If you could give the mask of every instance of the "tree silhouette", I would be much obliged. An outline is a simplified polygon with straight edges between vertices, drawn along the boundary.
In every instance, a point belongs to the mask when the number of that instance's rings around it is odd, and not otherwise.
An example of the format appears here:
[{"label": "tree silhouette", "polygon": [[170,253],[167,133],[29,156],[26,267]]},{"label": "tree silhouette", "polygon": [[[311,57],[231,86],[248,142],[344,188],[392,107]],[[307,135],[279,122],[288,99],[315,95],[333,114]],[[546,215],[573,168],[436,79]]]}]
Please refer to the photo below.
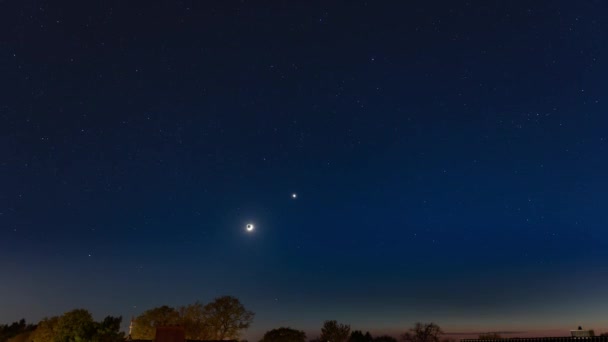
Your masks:
[{"label": "tree silhouette", "polygon": [[350,334],[350,325],[340,324],[335,320],[329,320],[324,322],[320,339],[323,341],[338,342],[344,342],[348,341]]},{"label": "tree silhouette", "polygon": [[271,330],[266,332],[260,342],[306,342],[306,334],[302,331],[297,330],[286,327],[282,327],[280,328]]},{"label": "tree silhouette", "polygon": [[373,339],[370,333],[368,332],[365,334],[358,330],[351,332],[351,334],[349,340],[349,342],[371,342],[374,340]]},{"label": "tree silhouette", "polygon": [[414,327],[409,329],[409,331],[402,335],[402,340],[406,342],[440,342],[440,338],[443,332],[439,326],[433,323],[425,323],[417,322]]},{"label": "tree silhouette", "polygon": [[381,336],[374,338],[373,342],[397,342],[397,339],[391,336],[386,335],[382,335],[384,336]]},{"label": "tree silhouette", "polygon": [[26,323],[25,319],[22,319],[9,325],[3,325],[5,324],[0,325],[0,342],[4,342],[19,335],[21,335],[32,332],[36,327],[35,325],[29,324]]}]

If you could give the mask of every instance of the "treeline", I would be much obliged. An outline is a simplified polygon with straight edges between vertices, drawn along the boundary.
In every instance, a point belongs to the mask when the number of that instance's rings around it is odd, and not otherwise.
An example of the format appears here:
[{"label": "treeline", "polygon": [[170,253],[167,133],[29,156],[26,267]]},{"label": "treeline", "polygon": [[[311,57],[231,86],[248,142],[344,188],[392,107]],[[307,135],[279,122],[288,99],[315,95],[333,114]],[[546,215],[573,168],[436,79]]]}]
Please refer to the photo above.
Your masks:
[{"label": "treeline", "polygon": [[123,318],[109,316],[100,322],[94,321],[90,312],[83,309],[77,309],[64,313],[63,315],[43,319],[36,325],[26,325],[25,320],[14,323],[9,326],[2,326],[0,338],[0,342],[85,342],[121,342],[125,340],[124,333],[120,332],[120,326]]},{"label": "treeline", "polygon": [[[0,325],[0,342],[120,342],[130,339],[153,340],[157,326],[182,326],[188,340],[238,340],[243,330],[249,328],[254,318],[254,313],[246,309],[237,298],[225,295],[205,304],[198,302],[176,308],[165,306],[150,309],[133,319],[131,327],[132,331],[129,337],[120,331],[122,321],[122,317],[108,316],[98,323],[87,310],[77,309],[67,312],[62,315],[43,319],[37,325],[27,324],[24,319],[9,325]],[[321,328],[320,337],[310,342],[441,342],[456,342],[452,339],[444,338],[444,331],[435,323],[417,323],[400,336],[399,340],[391,336],[385,335],[373,337],[369,332],[364,333],[359,330],[351,331],[350,325],[338,323],[334,320],[326,320]],[[281,327],[266,332],[260,342],[307,342],[306,332],[288,327]],[[479,335],[479,339],[490,340],[499,339],[500,335],[495,332]]]},{"label": "treeline", "polygon": [[[334,320],[325,321],[321,329],[321,333],[319,338],[310,342],[323,342],[327,341],[336,342],[399,342],[395,337],[385,335],[374,337],[368,332],[364,333],[358,330],[351,331],[350,325],[345,324],[341,324]],[[417,323],[400,337],[402,342],[453,342],[449,339],[442,339],[443,332],[439,326],[433,323]],[[287,327],[280,328],[271,330],[266,332],[260,342],[306,342],[307,338],[305,332]]]},{"label": "treeline", "polygon": [[187,339],[198,340],[215,340],[238,339],[242,331],[249,327],[254,317],[254,313],[246,309],[237,298],[229,296],[222,296],[205,305],[199,302],[177,308],[166,306],[157,307],[146,311],[134,319],[132,323],[132,336],[125,336],[124,332],[120,332],[122,317],[109,316],[99,322],[94,321],[90,312],[83,309],[77,309],[67,312],[62,315],[43,319],[37,325],[27,324],[24,319],[9,325],[0,325],[0,342],[122,342],[129,338],[134,339],[154,340],[156,327],[161,326],[180,326],[184,328]]}]

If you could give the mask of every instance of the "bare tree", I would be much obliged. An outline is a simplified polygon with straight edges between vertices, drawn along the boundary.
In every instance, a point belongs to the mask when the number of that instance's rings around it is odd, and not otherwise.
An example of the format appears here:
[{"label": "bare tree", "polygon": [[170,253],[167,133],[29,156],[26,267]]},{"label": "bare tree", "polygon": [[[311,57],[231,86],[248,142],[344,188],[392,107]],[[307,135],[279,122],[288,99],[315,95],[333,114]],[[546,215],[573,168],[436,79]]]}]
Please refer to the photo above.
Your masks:
[{"label": "bare tree", "polygon": [[402,335],[402,340],[405,342],[440,342],[440,338],[443,332],[439,326],[433,323],[425,323],[417,322],[414,327],[409,329],[409,331]]}]

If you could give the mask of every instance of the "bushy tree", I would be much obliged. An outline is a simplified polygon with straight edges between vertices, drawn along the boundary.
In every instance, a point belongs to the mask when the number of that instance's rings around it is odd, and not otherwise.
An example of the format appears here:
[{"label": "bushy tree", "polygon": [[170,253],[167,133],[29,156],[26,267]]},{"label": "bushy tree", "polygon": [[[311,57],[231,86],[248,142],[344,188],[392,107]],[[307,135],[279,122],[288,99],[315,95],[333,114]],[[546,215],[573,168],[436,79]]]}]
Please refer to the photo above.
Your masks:
[{"label": "bushy tree", "polygon": [[206,340],[212,338],[209,326],[207,325],[204,305],[197,301],[193,304],[180,307],[179,311],[180,319],[180,323],[184,328],[187,339],[198,340]]},{"label": "bushy tree", "polygon": [[56,325],[60,318],[55,316],[56,317],[46,318],[39,322],[31,337],[33,342],[54,342],[54,330]]},{"label": "bushy tree", "polygon": [[414,327],[409,329],[409,331],[402,335],[402,340],[405,342],[440,342],[440,338],[443,334],[443,332],[439,326],[433,323],[425,323],[417,322]]},{"label": "bushy tree", "polygon": [[397,342],[397,339],[391,336],[387,335],[385,335],[377,337],[372,341],[377,342]]},{"label": "bushy tree", "polygon": [[67,312],[59,317],[46,318],[39,322],[37,328],[22,342],[117,342],[124,341],[124,335],[120,330],[120,326],[122,321],[122,317],[115,317],[109,316],[100,322],[96,322],[92,319],[92,315],[86,310],[82,309],[78,309]]},{"label": "bushy tree", "polygon": [[180,315],[174,308],[167,306],[163,306],[155,308],[146,311],[134,319],[134,323],[131,335],[133,339],[146,339],[150,340],[155,338],[155,329],[159,326],[176,325],[180,323]]},{"label": "bushy tree", "polygon": [[95,328],[95,323],[90,312],[83,309],[76,309],[65,313],[59,317],[57,324],[53,327],[54,342],[90,342],[94,336]]},{"label": "bushy tree", "polygon": [[238,339],[242,330],[249,328],[254,316],[253,312],[247,310],[237,298],[230,296],[223,296],[217,298],[212,302],[204,306],[205,323],[208,328],[212,338],[217,340],[232,339]]},{"label": "bushy tree", "polygon": [[350,325],[340,324],[335,320],[329,320],[325,321],[323,326],[320,339],[323,341],[338,342],[344,342],[348,341],[350,334]]},{"label": "bushy tree", "polygon": [[271,330],[266,332],[260,342],[306,342],[306,334],[302,331],[297,330],[286,327],[282,327],[280,328]]},{"label": "bushy tree", "polygon": [[107,316],[104,320],[98,323],[95,323],[94,334],[91,341],[94,342],[119,342],[124,340],[124,334],[120,330],[120,326],[122,322],[122,317],[117,317]]}]

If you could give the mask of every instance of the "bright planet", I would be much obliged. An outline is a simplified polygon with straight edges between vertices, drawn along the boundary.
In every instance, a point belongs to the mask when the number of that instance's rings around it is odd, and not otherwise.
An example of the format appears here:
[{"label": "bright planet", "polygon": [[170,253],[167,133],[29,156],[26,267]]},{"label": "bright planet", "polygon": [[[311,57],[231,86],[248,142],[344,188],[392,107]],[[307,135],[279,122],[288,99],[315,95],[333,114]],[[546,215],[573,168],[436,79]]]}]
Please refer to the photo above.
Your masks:
[{"label": "bright planet", "polygon": [[254,226],[253,224],[247,224],[246,226],[246,230],[249,231],[253,231],[255,227]]}]

